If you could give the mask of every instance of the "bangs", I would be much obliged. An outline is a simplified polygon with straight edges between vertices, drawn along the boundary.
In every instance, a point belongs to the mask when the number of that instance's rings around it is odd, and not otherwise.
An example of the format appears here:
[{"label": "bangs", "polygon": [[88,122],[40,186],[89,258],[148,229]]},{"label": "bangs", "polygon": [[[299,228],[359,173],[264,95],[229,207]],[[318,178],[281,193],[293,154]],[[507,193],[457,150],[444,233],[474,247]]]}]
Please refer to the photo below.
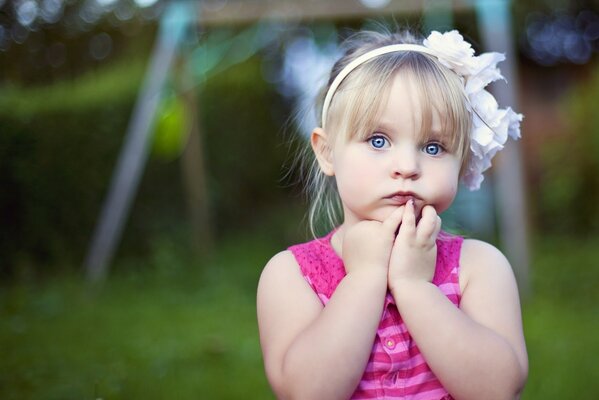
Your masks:
[{"label": "bangs", "polygon": [[[336,140],[346,141],[354,139],[365,140],[376,130],[382,109],[388,98],[392,80],[398,72],[405,75],[412,86],[412,91],[405,96],[416,96],[421,109],[421,118],[418,139],[423,143],[432,140],[442,143],[447,150],[461,157],[462,167],[466,165],[469,153],[468,146],[470,139],[471,117],[467,107],[463,84],[457,75],[443,66],[435,59],[425,54],[413,52],[398,52],[381,56],[357,68],[342,83],[333,97],[326,122],[328,133],[333,135]],[[439,129],[434,129],[435,117],[439,120]]]},{"label": "bangs", "polygon": [[357,68],[342,83],[337,90],[330,105],[327,121],[327,130],[335,136],[336,140],[348,141],[353,139],[364,140],[369,137],[377,125],[383,105],[388,97],[392,79],[397,69],[396,62],[390,62],[389,58],[398,58],[391,55],[391,57],[380,57]]},{"label": "bangs", "polygon": [[[406,66],[400,70],[413,85],[413,95],[418,96],[418,102],[421,108],[421,123],[419,135],[420,141],[424,143],[431,140],[435,140],[443,143],[448,151],[463,156],[468,153],[466,148],[470,138],[471,115],[467,108],[463,85],[459,77],[449,70],[439,68],[436,61],[426,55],[412,53],[407,59]],[[434,121],[436,117],[440,121],[439,129],[434,130]]]}]

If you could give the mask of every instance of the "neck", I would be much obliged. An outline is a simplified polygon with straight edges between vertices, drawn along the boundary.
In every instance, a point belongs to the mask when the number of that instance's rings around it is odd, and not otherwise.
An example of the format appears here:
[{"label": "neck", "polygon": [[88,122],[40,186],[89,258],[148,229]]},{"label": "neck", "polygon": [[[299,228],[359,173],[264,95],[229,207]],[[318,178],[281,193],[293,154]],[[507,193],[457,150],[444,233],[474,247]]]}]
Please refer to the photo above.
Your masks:
[{"label": "neck", "polygon": [[338,227],[331,237],[330,242],[331,240],[331,245],[334,250],[341,259],[342,257],[343,241],[346,233],[348,229],[355,225],[358,221],[351,222],[346,220]]}]

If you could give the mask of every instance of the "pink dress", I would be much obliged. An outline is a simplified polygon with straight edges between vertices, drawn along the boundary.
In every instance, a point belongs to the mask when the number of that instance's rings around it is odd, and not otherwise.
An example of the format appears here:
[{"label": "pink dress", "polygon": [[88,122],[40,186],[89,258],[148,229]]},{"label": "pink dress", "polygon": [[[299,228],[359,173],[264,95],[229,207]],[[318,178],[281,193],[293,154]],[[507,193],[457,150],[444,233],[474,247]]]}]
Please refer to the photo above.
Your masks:
[{"label": "pink dress", "polygon": [[[378,327],[370,358],[360,382],[351,399],[383,399],[444,400],[452,399],[430,369],[405,325],[391,295],[387,293],[385,300],[382,317]],[[330,241],[333,231],[325,237],[289,247],[300,267],[302,274],[325,307],[337,286],[346,274],[342,259],[336,253],[332,247]],[[433,282],[448,298],[458,308],[461,296],[459,284],[459,259],[463,238],[442,232],[437,240],[437,261]]]}]

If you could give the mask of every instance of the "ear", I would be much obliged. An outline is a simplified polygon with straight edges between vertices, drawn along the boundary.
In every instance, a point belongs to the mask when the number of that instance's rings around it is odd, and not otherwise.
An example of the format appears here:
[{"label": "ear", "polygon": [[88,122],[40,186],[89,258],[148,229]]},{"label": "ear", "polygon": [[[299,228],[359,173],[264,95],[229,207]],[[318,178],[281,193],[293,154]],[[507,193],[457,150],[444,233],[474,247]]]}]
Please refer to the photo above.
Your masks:
[{"label": "ear", "polygon": [[321,170],[325,175],[330,176],[334,176],[334,169],[332,159],[332,147],[329,142],[328,137],[325,131],[321,127],[316,127],[311,134],[311,145]]}]

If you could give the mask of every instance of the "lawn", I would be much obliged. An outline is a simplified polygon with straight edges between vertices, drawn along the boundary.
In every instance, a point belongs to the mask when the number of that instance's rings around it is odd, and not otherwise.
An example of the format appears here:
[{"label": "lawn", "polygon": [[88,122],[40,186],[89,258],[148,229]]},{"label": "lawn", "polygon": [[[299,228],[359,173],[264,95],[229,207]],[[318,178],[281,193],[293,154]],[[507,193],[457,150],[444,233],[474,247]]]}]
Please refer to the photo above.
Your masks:
[{"label": "lawn", "polygon": [[571,237],[552,237],[537,241],[534,247],[532,276],[533,280],[533,292],[531,298],[524,303],[523,310],[525,332],[529,354],[530,368],[529,380],[523,396],[524,400],[541,399],[599,399],[599,366],[596,361],[599,351],[599,290],[599,236],[582,239],[575,239]]},{"label": "lawn", "polygon": [[130,260],[117,264],[111,278],[100,288],[84,286],[81,276],[66,274],[38,283],[33,282],[14,284],[0,288],[0,399],[207,399],[272,398],[263,372],[255,314],[255,290],[261,266],[275,250],[267,244],[268,240],[252,235],[234,251],[231,243],[222,245],[216,255],[205,265],[189,262],[189,257],[180,255],[179,247],[164,243],[144,266]]},{"label": "lawn", "polygon": [[[14,282],[0,286],[0,399],[266,399],[273,398],[263,373],[255,316],[255,288],[261,266],[281,245],[282,240],[251,232],[222,242],[213,258],[203,263],[193,262],[174,244],[167,242],[160,244],[146,263],[120,260],[106,284],[99,288],[84,286],[81,276],[66,273],[39,281]],[[535,243],[533,261],[533,296],[524,303],[524,320],[531,368],[529,381],[522,399],[584,399],[599,398],[599,369],[594,361],[599,353],[599,312],[597,296],[599,239],[588,239],[582,243],[566,238],[546,238]]]}]

